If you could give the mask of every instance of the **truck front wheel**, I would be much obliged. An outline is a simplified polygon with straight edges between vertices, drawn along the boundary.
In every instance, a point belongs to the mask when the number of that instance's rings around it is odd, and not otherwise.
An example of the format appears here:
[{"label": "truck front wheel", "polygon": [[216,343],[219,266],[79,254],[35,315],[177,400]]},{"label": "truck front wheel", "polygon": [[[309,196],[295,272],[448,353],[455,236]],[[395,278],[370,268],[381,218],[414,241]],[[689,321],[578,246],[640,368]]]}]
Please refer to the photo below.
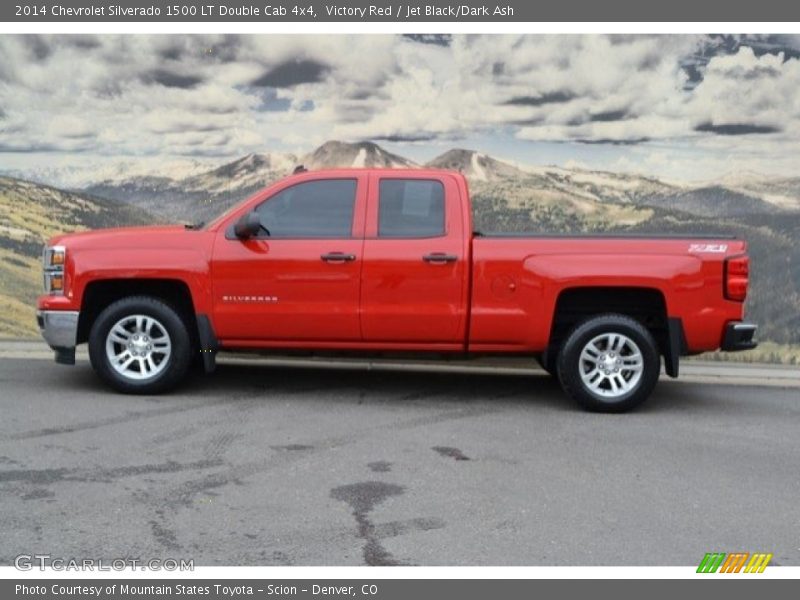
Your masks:
[{"label": "truck front wheel", "polygon": [[620,314],[607,314],[591,318],[577,325],[568,336],[561,348],[557,365],[559,379],[566,393],[586,409],[605,412],[621,412],[632,409],[648,398],[658,380],[660,368],[660,358],[656,343],[648,330],[636,320]]},{"label": "truck front wheel", "polygon": [[178,384],[186,374],[192,356],[191,341],[186,324],[177,311],[159,299],[147,296],[138,296],[120,299],[103,310],[92,325],[89,336],[89,355],[92,366],[101,379],[118,391],[125,393],[150,394],[164,392]]}]

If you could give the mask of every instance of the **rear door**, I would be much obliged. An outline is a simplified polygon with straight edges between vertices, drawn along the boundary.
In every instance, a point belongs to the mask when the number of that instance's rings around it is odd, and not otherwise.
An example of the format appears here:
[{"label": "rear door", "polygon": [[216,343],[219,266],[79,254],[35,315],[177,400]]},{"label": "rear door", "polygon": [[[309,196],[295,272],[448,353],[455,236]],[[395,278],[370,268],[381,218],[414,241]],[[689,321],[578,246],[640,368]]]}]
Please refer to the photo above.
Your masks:
[{"label": "rear door", "polygon": [[221,232],[215,244],[213,266],[214,298],[214,323],[219,338],[261,345],[268,342],[281,342],[287,346],[305,341],[334,342],[352,342],[360,340],[359,297],[367,175],[358,175],[353,177],[295,180],[273,193],[254,208],[260,216],[264,232],[255,238],[242,241],[234,236],[230,225]]},{"label": "rear door", "polygon": [[393,172],[374,172],[370,178],[367,208],[367,222],[363,254],[361,298],[361,326],[364,341],[405,346],[456,349],[464,346],[467,308],[468,245],[459,190],[454,177],[443,175],[431,176],[424,173]]}]

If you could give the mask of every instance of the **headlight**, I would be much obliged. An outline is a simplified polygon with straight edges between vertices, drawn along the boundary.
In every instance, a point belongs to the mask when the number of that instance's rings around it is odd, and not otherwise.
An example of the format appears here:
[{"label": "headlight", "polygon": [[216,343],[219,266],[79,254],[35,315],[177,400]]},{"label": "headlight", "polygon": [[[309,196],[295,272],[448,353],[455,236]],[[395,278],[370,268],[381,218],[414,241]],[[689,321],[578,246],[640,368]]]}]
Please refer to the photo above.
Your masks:
[{"label": "headlight", "polygon": [[64,267],[66,260],[66,249],[62,246],[45,247],[43,254],[44,284],[45,293],[56,295],[62,295],[64,291]]}]

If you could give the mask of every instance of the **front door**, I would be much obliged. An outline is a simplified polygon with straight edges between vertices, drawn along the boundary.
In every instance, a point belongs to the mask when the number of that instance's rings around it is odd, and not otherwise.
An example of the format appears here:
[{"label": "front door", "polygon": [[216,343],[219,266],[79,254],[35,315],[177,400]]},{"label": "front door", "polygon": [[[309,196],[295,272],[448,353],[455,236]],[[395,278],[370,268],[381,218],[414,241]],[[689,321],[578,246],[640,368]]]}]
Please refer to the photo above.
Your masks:
[{"label": "front door", "polygon": [[363,238],[363,218],[358,218],[359,210],[363,214],[366,190],[366,176],[348,178],[300,181],[281,189],[254,208],[261,218],[263,233],[246,241],[235,238],[230,227],[220,232],[215,244],[213,264],[214,325],[219,340],[250,342],[254,345],[282,342],[288,345],[296,341],[351,342],[360,340],[359,295]]}]

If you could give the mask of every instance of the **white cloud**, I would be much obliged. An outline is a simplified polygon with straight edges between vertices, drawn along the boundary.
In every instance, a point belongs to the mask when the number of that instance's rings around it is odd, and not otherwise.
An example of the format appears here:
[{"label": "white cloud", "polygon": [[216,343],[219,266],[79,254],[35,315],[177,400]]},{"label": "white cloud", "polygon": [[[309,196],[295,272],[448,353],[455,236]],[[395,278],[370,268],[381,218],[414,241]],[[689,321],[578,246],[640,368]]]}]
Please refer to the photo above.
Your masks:
[{"label": "white cloud", "polygon": [[798,130],[798,118],[800,114],[800,98],[797,92],[800,87],[800,60],[793,58],[785,60],[783,53],[769,54],[757,57],[751,48],[743,47],[734,55],[714,57],[709,63],[704,80],[693,93],[687,109],[696,120],[708,122],[717,125],[741,123],[769,126],[795,134]]},{"label": "white cloud", "polygon": [[[735,51],[706,36],[504,35],[455,35],[448,46],[418,43],[399,36],[2,36],[0,46],[0,150],[85,152],[105,156],[233,156],[252,151],[305,148],[329,138],[443,141],[481,136],[514,137],[521,143],[632,143],[626,158],[641,167],[665,168],[665,157],[701,153],[718,169],[723,156],[740,162],[746,158],[791,169],[800,130],[800,68],[798,40],[784,36],[765,51],[764,40],[738,39]],[[689,74],[684,65],[697,65],[703,80]],[[717,55],[698,57],[698,49],[711,47]],[[658,147],[660,162],[647,158]],[[790,58],[780,48],[796,48]],[[650,139],[644,150],[635,146]]]}]

